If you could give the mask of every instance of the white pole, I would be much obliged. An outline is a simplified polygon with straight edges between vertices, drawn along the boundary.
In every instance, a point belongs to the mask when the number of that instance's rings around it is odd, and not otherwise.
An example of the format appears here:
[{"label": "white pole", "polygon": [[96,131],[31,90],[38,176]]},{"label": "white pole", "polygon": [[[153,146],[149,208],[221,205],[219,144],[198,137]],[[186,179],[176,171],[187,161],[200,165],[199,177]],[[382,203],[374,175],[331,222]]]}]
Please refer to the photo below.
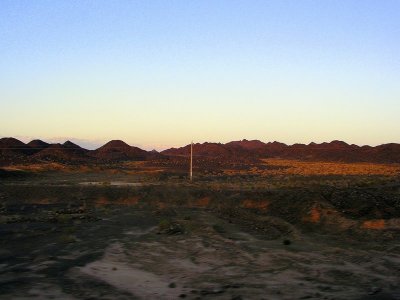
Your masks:
[{"label": "white pole", "polygon": [[192,181],[193,175],[192,167],[193,161],[193,140],[191,143],[190,161],[190,181]]}]

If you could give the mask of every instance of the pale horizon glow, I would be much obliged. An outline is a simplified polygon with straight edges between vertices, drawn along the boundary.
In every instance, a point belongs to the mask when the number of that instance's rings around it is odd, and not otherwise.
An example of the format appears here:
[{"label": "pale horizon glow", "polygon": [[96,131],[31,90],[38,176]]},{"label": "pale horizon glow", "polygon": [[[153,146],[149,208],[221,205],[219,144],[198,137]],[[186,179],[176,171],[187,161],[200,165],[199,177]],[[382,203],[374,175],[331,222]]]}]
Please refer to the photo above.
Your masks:
[{"label": "pale horizon glow", "polygon": [[52,142],[63,142],[68,139],[85,147],[94,148],[112,139],[118,139],[147,150],[159,150],[186,145],[192,140],[199,142],[227,142],[240,139],[283,142],[287,144],[342,140],[350,144],[375,145],[400,141],[400,1],[319,1],[315,0],[295,1],[228,0],[214,1],[153,0],[149,1],[95,1],[5,0],[0,2],[0,137],[12,136],[25,141],[36,138]]}]

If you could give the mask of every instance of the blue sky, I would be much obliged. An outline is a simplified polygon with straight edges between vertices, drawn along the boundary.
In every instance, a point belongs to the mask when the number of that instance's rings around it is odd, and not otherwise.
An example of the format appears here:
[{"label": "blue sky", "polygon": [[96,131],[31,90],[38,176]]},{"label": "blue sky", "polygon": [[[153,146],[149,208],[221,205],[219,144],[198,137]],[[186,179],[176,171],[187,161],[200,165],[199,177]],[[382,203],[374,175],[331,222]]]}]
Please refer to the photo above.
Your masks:
[{"label": "blue sky", "polygon": [[244,138],[291,143],[321,142],[339,139],[358,144],[377,144],[400,141],[400,1],[250,1],[190,1],[186,0],[100,1],[37,1],[1,0],[0,8],[0,136],[16,136],[26,140],[35,137],[50,140],[76,139],[91,146],[118,138],[147,149],[160,149],[185,144],[191,140],[225,142]]}]

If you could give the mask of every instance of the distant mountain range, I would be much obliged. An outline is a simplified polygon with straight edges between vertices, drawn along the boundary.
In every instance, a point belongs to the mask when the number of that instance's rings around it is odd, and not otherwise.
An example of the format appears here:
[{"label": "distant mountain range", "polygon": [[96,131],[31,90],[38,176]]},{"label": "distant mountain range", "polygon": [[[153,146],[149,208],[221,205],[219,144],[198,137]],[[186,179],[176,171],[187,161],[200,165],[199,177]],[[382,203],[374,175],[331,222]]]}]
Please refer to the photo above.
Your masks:
[{"label": "distant mountain range", "polygon": [[[271,142],[265,143],[258,140],[244,140],[239,141],[233,141],[225,144],[217,143],[212,143],[194,144],[194,151],[195,155],[202,156],[237,157],[250,156],[261,158],[276,158],[293,159],[313,161],[331,161],[354,162],[400,163],[400,144],[393,143],[380,145],[375,147],[369,146],[359,146],[352,144],[351,145],[341,141],[333,141],[329,143],[316,144],[318,143],[287,145],[283,143],[275,142]],[[188,155],[190,145],[179,148],[172,148],[160,152],[165,155]]]},{"label": "distant mountain range", "polygon": [[[274,158],[293,159],[313,161],[369,162],[388,163],[400,163],[400,144],[393,143],[380,145],[375,147],[369,146],[360,146],[339,141],[317,144],[318,143],[285,145],[284,143],[274,142],[265,143],[258,140],[248,140],[244,140],[225,143],[210,143],[194,144],[194,157],[238,160],[252,158]],[[87,150],[69,141],[62,144],[50,144],[37,139],[26,144],[14,138],[1,138],[0,143],[0,161],[7,161],[43,161],[80,162],[110,162],[132,160],[138,161],[164,159],[181,156],[188,156],[190,152],[190,145],[177,148],[171,148],[161,152],[144,150],[137,147],[131,146],[120,140],[113,140],[95,150]]]}]

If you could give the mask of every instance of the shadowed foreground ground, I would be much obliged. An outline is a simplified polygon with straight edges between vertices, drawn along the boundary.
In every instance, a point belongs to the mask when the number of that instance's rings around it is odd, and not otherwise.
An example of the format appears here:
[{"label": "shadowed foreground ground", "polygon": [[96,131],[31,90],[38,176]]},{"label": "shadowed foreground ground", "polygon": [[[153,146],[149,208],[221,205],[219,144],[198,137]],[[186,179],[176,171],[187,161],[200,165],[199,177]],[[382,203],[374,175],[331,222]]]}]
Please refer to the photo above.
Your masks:
[{"label": "shadowed foreground ground", "polygon": [[113,175],[114,181],[107,181],[109,174],[48,173],[32,176],[12,174],[0,183],[0,299],[281,299],[400,299],[400,185],[397,177],[307,177],[301,176],[266,178],[240,176],[200,181],[190,185],[180,179],[153,180],[121,174]]}]

